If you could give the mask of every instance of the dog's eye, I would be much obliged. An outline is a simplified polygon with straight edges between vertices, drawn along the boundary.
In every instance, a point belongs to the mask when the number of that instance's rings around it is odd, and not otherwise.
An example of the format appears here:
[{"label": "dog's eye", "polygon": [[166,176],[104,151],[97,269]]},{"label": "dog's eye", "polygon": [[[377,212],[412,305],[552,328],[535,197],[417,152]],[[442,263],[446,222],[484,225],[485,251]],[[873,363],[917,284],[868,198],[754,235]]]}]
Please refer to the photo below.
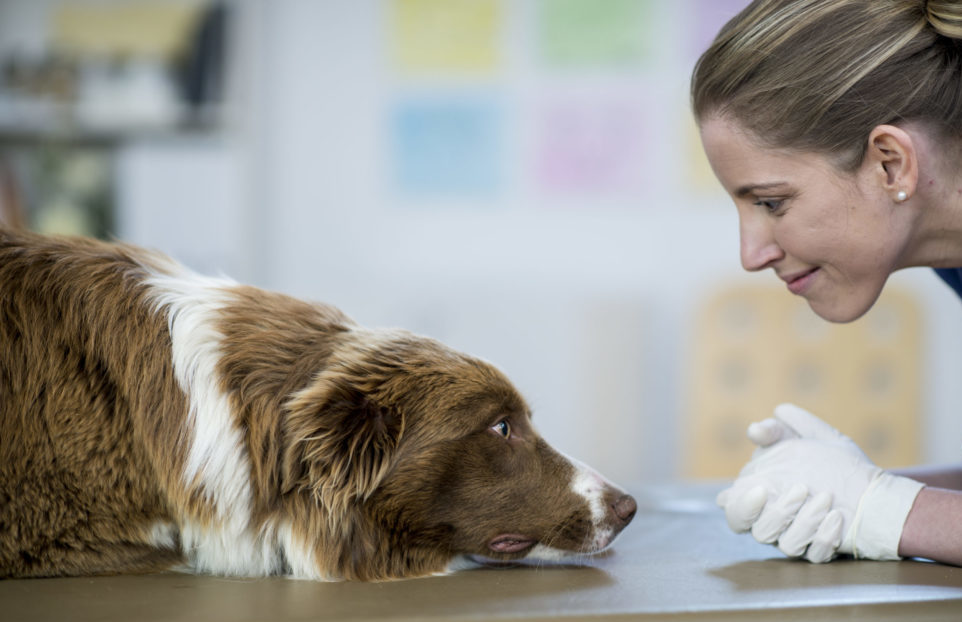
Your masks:
[{"label": "dog's eye", "polygon": [[502,420],[494,426],[491,429],[504,438],[510,438],[511,434],[511,429],[510,425],[507,420]]}]

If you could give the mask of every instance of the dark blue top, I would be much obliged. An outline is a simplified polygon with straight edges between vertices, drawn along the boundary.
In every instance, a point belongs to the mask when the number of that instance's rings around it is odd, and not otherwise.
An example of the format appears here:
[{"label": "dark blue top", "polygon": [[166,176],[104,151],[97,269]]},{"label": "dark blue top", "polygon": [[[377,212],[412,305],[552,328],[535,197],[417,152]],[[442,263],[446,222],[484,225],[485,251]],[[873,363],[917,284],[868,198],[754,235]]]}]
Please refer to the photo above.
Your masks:
[{"label": "dark blue top", "polygon": [[962,268],[936,268],[935,271],[949,286],[951,286],[958,296],[962,299]]}]

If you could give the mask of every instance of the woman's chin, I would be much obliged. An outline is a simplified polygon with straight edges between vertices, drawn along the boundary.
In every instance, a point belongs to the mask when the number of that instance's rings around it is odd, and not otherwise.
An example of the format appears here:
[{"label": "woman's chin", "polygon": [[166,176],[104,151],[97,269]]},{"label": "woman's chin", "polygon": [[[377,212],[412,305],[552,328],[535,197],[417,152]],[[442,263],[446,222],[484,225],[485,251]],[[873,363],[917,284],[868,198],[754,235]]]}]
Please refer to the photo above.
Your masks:
[{"label": "woman's chin", "polygon": [[826,321],[842,324],[857,320],[870,310],[878,296],[865,303],[850,297],[825,301],[821,300],[807,299],[808,303],[813,312]]}]

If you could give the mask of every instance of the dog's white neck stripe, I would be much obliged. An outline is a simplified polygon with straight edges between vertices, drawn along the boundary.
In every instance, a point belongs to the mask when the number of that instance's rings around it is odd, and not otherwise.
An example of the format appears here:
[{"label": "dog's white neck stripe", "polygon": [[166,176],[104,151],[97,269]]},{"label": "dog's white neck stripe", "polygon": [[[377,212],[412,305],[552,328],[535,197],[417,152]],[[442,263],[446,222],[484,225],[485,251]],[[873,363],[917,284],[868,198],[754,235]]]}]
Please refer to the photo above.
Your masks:
[{"label": "dog's white neck stripe", "polygon": [[183,481],[188,492],[200,486],[205,497],[213,504],[219,522],[213,525],[204,525],[189,516],[179,517],[180,539],[190,567],[196,571],[230,574],[275,574],[284,571],[276,529],[270,523],[257,530],[251,527],[251,468],[241,431],[233,418],[228,396],[221,390],[216,367],[223,337],[216,327],[218,313],[227,303],[227,290],[237,284],[229,280],[202,277],[185,270],[176,276],[155,275],[148,279],[154,302],[168,314],[172,344],[172,358],[175,377],[189,399],[189,413],[187,423],[190,445],[183,473]]},{"label": "dog's white neck stripe", "polygon": [[[298,541],[289,525],[270,522],[256,529],[251,524],[252,502],[251,466],[241,430],[234,420],[228,396],[222,391],[216,367],[220,357],[223,336],[216,327],[220,310],[228,303],[229,289],[237,285],[232,280],[203,277],[183,269],[174,275],[156,274],[147,280],[154,302],[168,313],[172,345],[172,362],[177,381],[189,399],[188,431],[190,446],[182,478],[188,491],[200,486],[204,495],[214,506],[220,524],[204,525],[188,516],[178,517],[181,546],[188,557],[188,565],[195,571],[243,575],[265,575],[290,572],[296,577],[323,579],[307,544]],[[161,530],[154,536],[164,541],[172,539]]]},{"label": "dog's white neck stripe", "polygon": [[216,329],[217,313],[226,303],[226,288],[236,285],[231,281],[197,276],[186,271],[180,276],[156,275],[148,280],[154,300],[168,313],[172,345],[173,369],[178,382],[189,399],[188,432],[190,436],[190,447],[183,475],[188,490],[199,484],[222,520],[231,522],[236,529],[245,529],[250,511],[251,491],[250,487],[251,471],[241,432],[233,420],[228,396],[220,389],[216,367],[219,358],[222,336]]}]

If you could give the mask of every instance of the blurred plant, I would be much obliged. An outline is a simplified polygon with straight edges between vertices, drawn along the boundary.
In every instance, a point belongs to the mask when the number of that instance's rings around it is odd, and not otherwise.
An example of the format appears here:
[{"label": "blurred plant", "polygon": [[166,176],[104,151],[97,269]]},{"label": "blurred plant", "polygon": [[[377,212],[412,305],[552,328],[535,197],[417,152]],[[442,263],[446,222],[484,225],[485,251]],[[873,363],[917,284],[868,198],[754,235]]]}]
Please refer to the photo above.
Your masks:
[{"label": "blurred plant", "polygon": [[113,231],[112,159],[109,150],[93,147],[78,147],[48,142],[34,152],[34,162],[32,180],[33,196],[28,199],[28,217],[31,228],[41,232],[108,237]]}]

